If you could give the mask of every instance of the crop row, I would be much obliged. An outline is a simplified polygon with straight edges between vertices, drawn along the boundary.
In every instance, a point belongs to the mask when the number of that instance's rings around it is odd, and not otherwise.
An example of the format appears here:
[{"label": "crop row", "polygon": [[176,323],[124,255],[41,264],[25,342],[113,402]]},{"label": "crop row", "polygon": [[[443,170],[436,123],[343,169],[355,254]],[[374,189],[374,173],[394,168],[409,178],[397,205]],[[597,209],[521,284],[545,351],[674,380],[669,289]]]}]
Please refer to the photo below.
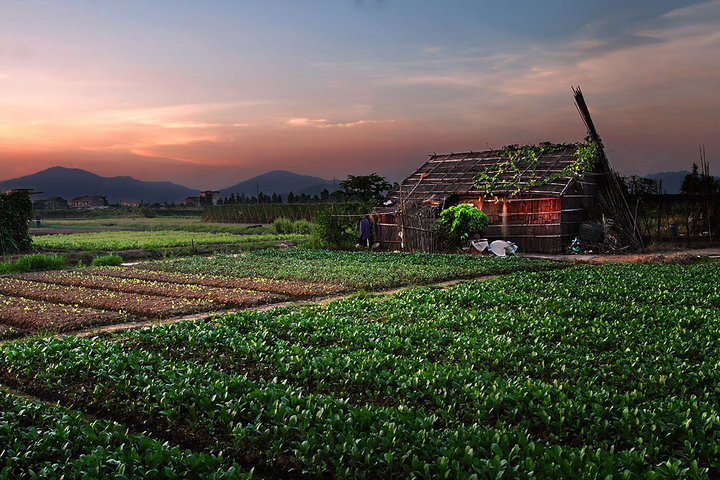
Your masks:
[{"label": "crop row", "polygon": [[114,250],[147,249],[196,246],[205,245],[246,245],[255,248],[269,248],[281,240],[298,241],[304,240],[307,236],[290,234],[281,236],[268,234],[260,235],[239,235],[228,233],[191,232],[167,230],[166,231],[144,232],[123,231],[115,232],[75,233],[70,234],[42,235],[33,238],[33,244],[38,247],[55,248],[70,250]]},{"label": "crop row", "polygon": [[[504,338],[497,340],[468,332],[443,338],[433,337],[456,358],[454,362],[429,361],[427,347],[420,338],[423,331],[429,333],[435,325],[426,323],[406,330],[401,342],[388,342],[376,336],[374,346],[362,348],[351,344],[331,347],[306,347],[284,341],[263,328],[248,331],[227,325],[214,326],[186,324],[128,333],[128,345],[147,348],[175,360],[192,360],[206,363],[229,373],[248,375],[252,378],[285,381],[311,392],[327,393],[359,403],[412,406],[438,415],[444,424],[479,422],[491,425],[521,427],[553,442],[568,445],[579,443],[592,448],[631,448],[643,444],[651,461],[678,455],[691,459],[698,456],[706,461],[719,452],[699,445],[709,439],[720,438],[720,421],[714,408],[714,392],[712,388],[659,397],[643,390],[625,391],[580,377],[574,383],[529,378],[525,375],[509,377],[484,369],[480,358],[459,359],[457,353],[464,349],[478,350],[486,348],[516,368],[537,360],[532,350],[522,345],[514,346]],[[709,387],[720,382],[720,376],[710,363],[696,378],[680,378],[682,390],[698,379]],[[543,360],[572,352],[557,350],[543,354]],[[361,336],[362,324],[355,323],[355,337]],[[538,374],[531,364],[523,373]],[[685,452],[685,441],[698,447]],[[586,378],[593,373],[590,367],[582,372]],[[305,318],[293,316],[294,322],[303,323]],[[347,338],[353,338],[353,332],[345,328]],[[596,364],[595,370],[610,371]],[[658,380],[663,375],[651,374]]]},{"label": "crop row", "polygon": [[163,296],[168,297],[207,300],[219,305],[238,308],[263,303],[275,302],[288,298],[275,294],[222,287],[214,287],[189,283],[179,283],[107,276],[91,273],[86,270],[68,270],[48,272],[33,272],[15,276],[14,278],[50,284],[76,287],[81,286],[95,289]]},{"label": "crop row", "polygon": [[10,297],[0,294],[0,323],[20,331],[33,331],[39,329],[45,329],[53,331],[68,331],[93,325],[113,324],[128,320],[128,316],[115,311],[107,311],[72,305],[54,303],[20,297]]},{"label": "crop row", "polygon": [[249,252],[239,257],[224,255],[209,257],[191,257],[156,263],[151,267],[171,271],[270,278],[280,280],[298,280],[341,285],[351,288],[375,289],[384,287],[428,283],[444,280],[502,274],[518,271],[554,269],[561,266],[555,262],[522,258],[485,257],[465,255],[437,255],[421,253],[379,252],[346,252],[294,249],[285,251],[265,250]]},{"label": "crop row", "polygon": [[103,310],[111,310],[125,314],[136,315],[141,317],[156,318],[206,311],[213,309],[213,302],[206,300],[179,298],[171,298],[155,295],[139,294],[95,289],[78,286],[63,286],[6,277],[0,277],[0,294],[15,297],[21,297],[48,302],[77,305]]},{"label": "crop row", "polygon": [[68,409],[25,400],[0,390],[0,443],[3,449],[0,458],[0,478],[114,478],[118,480],[138,478],[249,479],[253,472],[243,474],[238,465],[227,465],[221,457],[179,449],[141,435],[128,433],[125,428],[116,423],[104,420],[87,421],[83,415]]},{"label": "crop row", "polygon": [[596,302],[610,301],[620,304],[653,304],[708,308],[720,308],[720,283],[714,281],[720,274],[720,268],[717,264],[713,265],[700,264],[685,266],[681,268],[671,265],[640,266],[628,264],[613,264],[601,269],[597,269],[587,266],[575,268],[566,273],[557,272],[540,275],[528,275],[520,282],[516,282],[516,288],[529,293],[533,293],[548,298],[581,298]]},{"label": "crop row", "polygon": [[216,318],[211,322],[159,325],[123,334],[120,340],[74,339],[36,341],[6,345],[0,358],[0,381],[123,421],[134,427],[183,444],[194,442],[209,452],[221,452],[243,464],[341,477],[412,477],[603,478],[713,478],[720,473],[720,422],[717,399],[720,327],[712,297],[720,269],[712,264],[693,267],[607,265],[600,267],[572,267],[561,272],[521,273],[485,282],[469,282],[448,288],[416,288],[387,297],[360,296],[322,306],[286,307],[266,312],[248,311]]},{"label": "crop row", "polygon": [[7,383],[33,383],[41,393],[51,393],[76,406],[119,415],[154,433],[173,432],[179,440],[184,432],[192,431],[196,436],[212,439],[206,446],[210,453],[222,451],[241,463],[253,459],[267,464],[318,475],[330,474],[342,478],[414,477],[419,478],[579,478],[650,476],[673,478],[702,474],[704,470],[692,461],[686,467],[680,460],[670,459],[655,467],[646,463],[647,449],[640,447],[620,452],[545,444],[523,428],[497,429],[477,422],[445,428],[438,425],[439,417],[411,407],[356,406],[328,395],[309,394],[301,389],[277,382],[255,381],[189,362],[169,361],[156,354],[129,349],[119,344],[95,339],[70,338],[63,340],[52,339],[8,345],[0,362],[0,374]]},{"label": "crop row", "polygon": [[160,270],[157,263],[144,263],[134,268],[126,267],[112,267],[90,268],[85,271],[93,274],[112,277],[176,283],[228,288],[243,289],[274,293],[296,297],[308,297],[338,293],[343,290],[342,286],[322,283],[303,282],[256,277],[246,277],[222,275],[195,274]]}]

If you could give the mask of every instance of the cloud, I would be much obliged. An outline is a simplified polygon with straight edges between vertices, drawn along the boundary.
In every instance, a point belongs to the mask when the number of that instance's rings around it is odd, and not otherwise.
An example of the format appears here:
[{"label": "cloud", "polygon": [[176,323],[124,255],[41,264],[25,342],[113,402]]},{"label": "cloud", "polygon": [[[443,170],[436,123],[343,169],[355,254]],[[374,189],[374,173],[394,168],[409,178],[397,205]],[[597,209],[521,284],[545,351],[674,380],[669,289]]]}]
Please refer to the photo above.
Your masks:
[{"label": "cloud", "polygon": [[696,21],[701,21],[711,19],[717,20],[717,16],[720,9],[720,0],[712,0],[697,4],[675,9],[663,15],[663,18],[670,19],[680,19],[685,21],[689,20]]},{"label": "cloud", "polygon": [[[379,123],[376,121],[364,120],[360,120],[349,122],[331,122],[324,118],[314,119],[303,117],[298,117],[296,118],[291,118],[286,121],[286,125],[294,127],[305,127],[309,126],[319,128],[350,128],[365,125]],[[393,121],[387,121],[383,123],[390,123]]]}]

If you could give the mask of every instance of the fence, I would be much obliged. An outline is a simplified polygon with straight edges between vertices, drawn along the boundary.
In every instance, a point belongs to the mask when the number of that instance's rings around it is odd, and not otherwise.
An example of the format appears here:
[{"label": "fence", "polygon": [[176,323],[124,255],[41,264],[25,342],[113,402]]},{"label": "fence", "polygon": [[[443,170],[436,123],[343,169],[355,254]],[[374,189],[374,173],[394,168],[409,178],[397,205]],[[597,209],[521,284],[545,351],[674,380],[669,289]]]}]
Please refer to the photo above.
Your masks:
[{"label": "fence", "polygon": [[206,207],[203,211],[202,219],[206,221],[225,223],[271,223],[278,218],[286,218],[293,221],[300,220],[314,221],[318,215],[334,208],[342,208],[349,204],[326,203],[312,203],[308,204],[238,204]]},{"label": "fence", "polygon": [[649,195],[630,199],[628,203],[636,215],[637,227],[646,240],[655,241],[666,241],[694,243],[703,242],[707,243],[720,241],[720,223],[718,219],[720,215],[720,193],[705,195]]}]

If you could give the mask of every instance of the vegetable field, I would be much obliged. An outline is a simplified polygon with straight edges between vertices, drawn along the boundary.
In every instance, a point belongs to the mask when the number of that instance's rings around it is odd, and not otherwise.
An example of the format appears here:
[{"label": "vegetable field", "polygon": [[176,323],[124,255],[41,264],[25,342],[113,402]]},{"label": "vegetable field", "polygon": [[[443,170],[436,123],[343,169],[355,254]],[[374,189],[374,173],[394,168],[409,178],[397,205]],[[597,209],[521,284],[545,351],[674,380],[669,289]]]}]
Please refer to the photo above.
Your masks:
[{"label": "vegetable field", "polygon": [[288,234],[281,236],[268,234],[256,235],[241,235],[230,233],[218,233],[163,230],[150,232],[132,231],[113,231],[86,233],[62,234],[45,235],[34,237],[33,242],[36,247],[65,250],[116,251],[135,249],[159,249],[183,247],[188,248],[212,245],[224,245],[243,246],[249,249],[268,248],[276,245],[280,240],[298,242],[307,238],[303,235]]},{"label": "vegetable field", "polygon": [[554,267],[552,263],[519,259],[503,262],[489,258],[470,259],[466,256],[403,255],[342,252],[319,253],[296,251],[286,253],[268,250],[233,256],[227,255],[145,263],[132,267],[97,267],[68,270],[57,270],[0,276],[0,338],[10,338],[33,332],[66,332],[88,327],[142,320],[167,318],[207,312],[240,309],[264,304],[331,295],[363,288],[368,290],[389,286],[423,283],[459,277],[487,275],[509,271]]},{"label": "vegetable field", "polygon": [[226,255],[207,257],[196,256],[149,264],[151,268],[189,272],[204,272],[210,274],[235,275],[267,277],[279,280],[294,280],[321,283],[340,284],[350,290],[364,289],[369,290],[396,286],[424,284],[460,278],[472,278],[484,275],[496,275],[525,270],[545,270],[563,267],[557,262],[516,257],[510,258],[486,257],[466,255],[441,255],[421,253],[310,250],[294,249],[285,251],[265,250],[249,252],[241,257]]},{"label": "vegetable field", "polygon": [[[65,407],[45,407],[33,404],[3,409],[0,435],[10,446],[1,474],[22,477],[34,472],[73,471],[76,476],[100,467],[106,476],[127,475],[119,455],[127,455],[132,468],[150,478],[198,478],[211,472],[214,478],[304,476],[313,478],[717,478],[720,473],[719,351],[720,266],[626,265],[608,264],[599,267],[583,266],[544,272],[520,272],[483,282],[468,282],[445,288],[417,287],[386,297],[358,296],[324,305],[285,307],[267,311],[243,311],[202,321],[153,326],[103,338],[35,339],[5,343],[0,361],[0,383],[43,398],[57,400]],[[90,413],[105,420],[81,423],[75,411]],[[102,434],[68,435],[78,429],[102,429]],[[60,443],[68,461],[55,460]],[[148,436],[132,435],[109,420]],[[161,470],[154,459],[162,459],[168,470]],[[123,444],[121,452],[108,446],[114,442]],[[94,461],[82,454],[92,449]]]}]

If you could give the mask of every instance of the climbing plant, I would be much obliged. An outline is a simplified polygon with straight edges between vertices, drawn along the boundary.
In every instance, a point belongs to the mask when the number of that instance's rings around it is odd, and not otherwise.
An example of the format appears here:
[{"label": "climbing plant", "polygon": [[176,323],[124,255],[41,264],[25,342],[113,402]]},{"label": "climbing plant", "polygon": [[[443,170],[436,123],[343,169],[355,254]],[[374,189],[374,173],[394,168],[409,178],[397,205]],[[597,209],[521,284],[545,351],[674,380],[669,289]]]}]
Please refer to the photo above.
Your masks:
[{"label": "climbing plant", "polygon": [[[544,142],[537,145],[510,145],[503,147],[500,151],[500,157],[504,160],[480,173],[474,178],[474,182],[477,187],[482,189],[489,195],[494,196],[494,192],[500,188],[511,190],[510,197],[514,196],[520,192],[522,186],[530,188],[545,185],[563,177],[577,173],[581,175],[593,168],[599,152],[598,146],[594,142],[567,144],[556,144]],[[542,177],[538,176],[537,169],[542,154],[556,153],[569,148],[574,148],[574,161],[564,167],[561,171]],[[524,181],[523,176],[529,180]]]},{"label": "climbing plant", "polygon": [[32,219],[33,207],[28,194],[24,192],[13,192],[5,194],[0,194],[0,253],[5,254],[29,249],[32,241],[28,229],[28,221]]}]

